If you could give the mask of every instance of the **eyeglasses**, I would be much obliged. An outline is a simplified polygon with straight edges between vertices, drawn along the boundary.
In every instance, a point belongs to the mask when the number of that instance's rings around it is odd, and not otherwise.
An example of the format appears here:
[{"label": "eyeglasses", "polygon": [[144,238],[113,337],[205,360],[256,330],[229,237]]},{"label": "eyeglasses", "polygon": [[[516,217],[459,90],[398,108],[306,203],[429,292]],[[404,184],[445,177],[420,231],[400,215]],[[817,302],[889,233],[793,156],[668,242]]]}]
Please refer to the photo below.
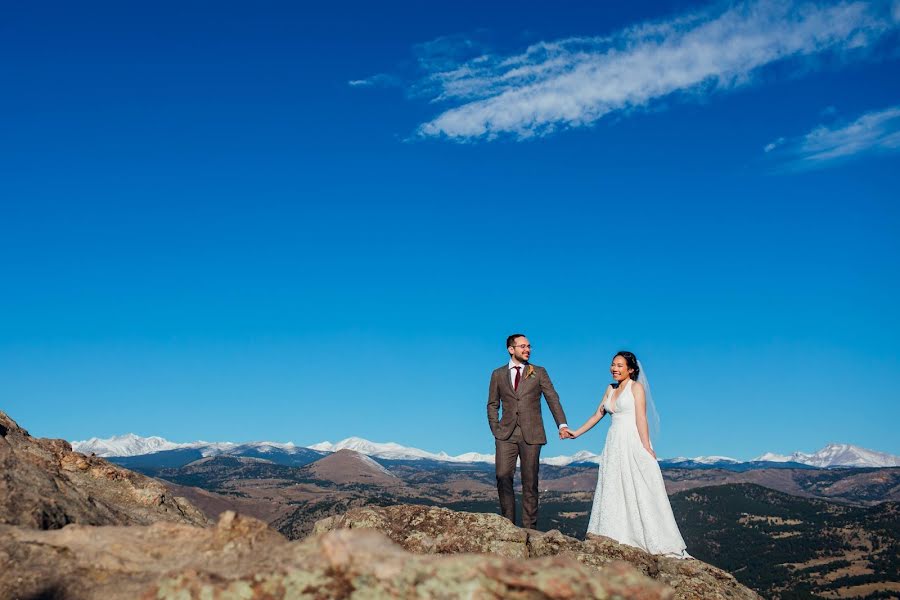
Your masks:
[{"label": "eyeglasses", "polygon": [[521,344],[517,345],[512,346],[518,348],[523,349],[530,349],[533,347],[529,344]]}]

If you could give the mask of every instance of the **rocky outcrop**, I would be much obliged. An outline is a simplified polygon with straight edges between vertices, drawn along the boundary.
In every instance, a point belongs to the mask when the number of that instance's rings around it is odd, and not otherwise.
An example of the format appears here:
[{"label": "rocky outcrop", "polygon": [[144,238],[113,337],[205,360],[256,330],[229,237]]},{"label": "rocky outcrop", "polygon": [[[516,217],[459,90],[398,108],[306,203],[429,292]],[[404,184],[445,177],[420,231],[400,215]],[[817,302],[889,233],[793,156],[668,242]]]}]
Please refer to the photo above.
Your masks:
[{"label": "rocky outcrop", "polygon": [[95,525],[146,525],[160,521],[207,525],[207,518],[189,502],[170,493],[164,485],[150,478],[116,466],[103,459],[74,452],[67,441],[33,438],[4,412],[0,411],[0,523],[40,529],[56,529],[71,523]]},{"label": "rocky outcrop", "polygon": [[543,558],[565,558],[595,569],[603,569],[618,561],[624,561],[643,574],[673,589],[675,598],[687,600],[702,599],[759,599],[757,594],[739,583],[727,572],[697,560],[682,560],[653,555],[600,536],[589,536],[584,542],[552,530],[546,533],[518,528],[497,514],[463,513],[436,507],[400,505],[387,507],[369,507],[354,509],[344,514],[319,521],[314,528],[315,534],[344,529],[376,529],[407,550],[419,554],[488,553],[519,561]]},{"label": "rocky outcrop", "polygon": [[111,464],[101,458],[74,453],[66,441],[35,439],[0,411],[0,598],[64,598],[68,600],[167,599],[313,599],[430,598],[673,599],[757,599],[756,595],[722,571],[698,561],[682,561],[653,556],[598,536],[582,542],[555,531],[544,533],[517,528],[497,515],[464,513],[433,507],[403,505],[380,508],[358,508],[318,522],[313,536],[291,543],[261,521],[226,510],[213,528],[192,504],[175,496],[159,482]]},{"label": "rocky outcrop", "polygon": [[346,598],[506,598],[561,599],[622,598],[652,600],[672,598],[672,591],[620,561],[612,561],[598,569],[568,556],[549,556],[524,560],[496,555],[465,554],[450,556],[409,553],[390,541],[384,534],[370,530],[336,530],[291,543],[259,521],[226,512],[216,527],[203,529],[171,523],[126,527],[91,527],[72,525],[54,532],[0,525],[0,598],[157,599],[214,598],[224,600],[255,598],[272,600]]}]

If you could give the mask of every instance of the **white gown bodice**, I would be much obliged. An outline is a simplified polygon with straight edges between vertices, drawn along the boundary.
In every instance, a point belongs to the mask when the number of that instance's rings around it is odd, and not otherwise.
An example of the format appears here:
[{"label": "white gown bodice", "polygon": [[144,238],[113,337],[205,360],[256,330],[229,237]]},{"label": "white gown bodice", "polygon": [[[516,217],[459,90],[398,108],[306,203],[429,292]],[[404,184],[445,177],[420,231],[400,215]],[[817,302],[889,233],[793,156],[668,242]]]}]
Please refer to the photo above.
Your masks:
[{"label": "white gown bodice", "polygon": [[611,414],[612,418],[613,424],[622,424],[628,422],[635,423],[635,414],[634,397],[631,388],[632,380],[628,379],[626,383],[622,384],[625,387],[618,393],[618,397],[614,397],[616,390],[614,390],[603,400],[603,404],[607,412]]}]

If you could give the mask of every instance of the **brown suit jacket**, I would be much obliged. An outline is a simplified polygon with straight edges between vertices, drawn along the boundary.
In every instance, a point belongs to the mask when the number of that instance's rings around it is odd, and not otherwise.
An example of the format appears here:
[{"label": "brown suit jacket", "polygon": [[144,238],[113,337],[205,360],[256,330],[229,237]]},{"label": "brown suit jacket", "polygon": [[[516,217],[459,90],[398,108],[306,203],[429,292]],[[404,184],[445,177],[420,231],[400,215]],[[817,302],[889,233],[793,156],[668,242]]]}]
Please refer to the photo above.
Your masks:
[{"label": "brown suit jacket", "polygon": [[[511,382],[507,364],[493,371],[490,381],[487,408],[488,421],[495,438],[502,441],[510,438],[517,424],[521,429],[525,442],[531,444],[546,444],[547,440],[542,418],[540,398],[543,395],[558,426],[567,421],[558,396],[545,369],[535,365],[526,364],[517,390],[513,389]],[[533,375],[527,376],[530,365],[534,367]],[[497,414],[502,405],[502,418]]]}]

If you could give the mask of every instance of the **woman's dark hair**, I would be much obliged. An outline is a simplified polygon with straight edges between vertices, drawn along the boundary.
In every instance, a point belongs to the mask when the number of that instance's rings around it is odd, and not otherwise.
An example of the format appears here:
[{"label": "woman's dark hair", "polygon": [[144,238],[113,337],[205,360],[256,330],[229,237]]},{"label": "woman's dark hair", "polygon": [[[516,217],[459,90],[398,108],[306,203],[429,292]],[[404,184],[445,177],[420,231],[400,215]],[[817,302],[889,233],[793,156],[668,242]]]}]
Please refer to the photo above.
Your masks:
[{"label": "woman's dark hair", "polygon": [[635,381],[637,381],[639,374],[640,370],[636,356],[632,352],[626,351],[620,351],[615,354],[613,358],[620,356],[624,358],[626,362],[627,368],[635,370],[630,374],[630,378]]}]

